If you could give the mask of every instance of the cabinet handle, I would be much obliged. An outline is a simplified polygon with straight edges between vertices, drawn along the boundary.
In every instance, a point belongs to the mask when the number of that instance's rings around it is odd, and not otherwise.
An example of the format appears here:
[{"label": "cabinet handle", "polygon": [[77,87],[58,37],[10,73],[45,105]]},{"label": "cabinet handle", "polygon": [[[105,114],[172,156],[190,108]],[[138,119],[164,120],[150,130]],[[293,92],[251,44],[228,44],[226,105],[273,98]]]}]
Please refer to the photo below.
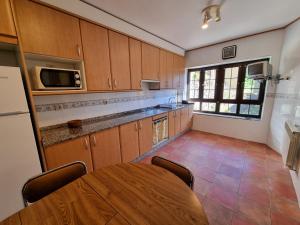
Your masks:
[{"label": "cabinet handle", "polygon": [[139,128],[140,131],[142,128],[142,124],[139,120],[138,122]]},{"label": "cabinet handle", "polygon": [[87,138],[84,138],[84,143],[86,151],[87,150],[89,149],[89,144]]},{"label": "cabinet handle", "polygon": [[95,148],[97,144],[97,142],[94,134],[92,138],[93,138],[93,144]]},{"label": "cabinet handle", "polygon": [[108,87],[111,88],[112,84],[110,77],[108,77]]},{"label": "cabinet handle", "polygon": [[77,45],[77,53],[79,57],[81,54],[81,50],[80,45]]},{"label": "cabinet handle", "polygon": [[114,85],[115,89],[117,86],[117,81],[118,80],[114,79]]},{"label": "cabinet handle", "polygon": [[173,117],[176,117],[176,111],[173,112]]},{"label": "cabinet handle", "polygon": [[138,131],[138,125],[139,124],[135,123],[135,130]]}]

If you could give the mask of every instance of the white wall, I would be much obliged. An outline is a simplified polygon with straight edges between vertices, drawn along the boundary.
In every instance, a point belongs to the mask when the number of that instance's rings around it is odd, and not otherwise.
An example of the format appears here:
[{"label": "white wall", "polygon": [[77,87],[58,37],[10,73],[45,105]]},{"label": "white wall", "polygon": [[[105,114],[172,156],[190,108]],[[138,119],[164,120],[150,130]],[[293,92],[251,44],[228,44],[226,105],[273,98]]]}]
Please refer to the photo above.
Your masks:
[{"label": "white wall", "polygon": [[155,36],[117,18],[111,15],[89,5],[79,0],[69,0],[65,1],[59,0],[40,0],[50,5],[52,5],[72,13],[88,19],[95,22],[132,36],[144,41],[160,47],[176,53],[184,56],[184,50],[174,45]]},{"label": "white wall", "polygon": [[[284,160],[286,156],[289,144],[289,139],[285,130],[284,125],[285,121],[289,120],[296,124],[300,124],[300,20],[289,26],[286,30],[282,51],[279,69],[280,74],[291,76],[289,81],[281,81],[277,87],[271,122],[268,143],[272,148],[282,153]],[[299,202],[300,202],[300,177],[296,173],[291,171],[292,177]]]},{"label": "white wall", "polygon": [[[271,57],[271,62],[273,66],[273,72],[275,75],[278,71],[282,44],[284,36],[284,29],[239,39],[232,41],[198,49],[186,52],[186,65],[188,68],[195,67],[243,61],[267,57]],[[236,138],[263,143],[267,143],[269,128],[269,124],[271,116],[273,104],[273,94],[275,91],[275,86],[268,82],[262,116],[261,120],[248,120],[233,118],[195,114],[194,116],[193,129],[219,134]],[[222,60],[222,48],[231,45],[237,45],[237,53],[236,58],[227,60]]]}]

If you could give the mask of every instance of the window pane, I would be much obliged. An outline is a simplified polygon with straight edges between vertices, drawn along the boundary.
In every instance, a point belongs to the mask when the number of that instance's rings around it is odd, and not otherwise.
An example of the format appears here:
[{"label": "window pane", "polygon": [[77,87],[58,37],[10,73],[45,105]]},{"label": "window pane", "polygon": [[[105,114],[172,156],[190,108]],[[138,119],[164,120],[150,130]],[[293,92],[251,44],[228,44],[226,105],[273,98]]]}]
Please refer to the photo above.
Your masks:
[{"label": "window pane", "polygon": [[190,83],[189,87],[190,89],[189,94],[189,98],[199,98],[199,91],[200,79],[199,81],[200,77],[200,71],[192,71],[194,72],[190,72]]},{"label": "window pane", "polygon": [[260,107],[260,105],[250,105],[250,107],[249,114],[252,115],[259,115]]},{"label": "window pane", "polygon": [[220,112],[225,113],[236,113],[237,108],[237,104],[223,103],[221,103],[220,106]]},{"label": "window pane", "polygon": [[259,98],[260,85],[261,85],[260,81],[255,80],[251,79],[246,75],[244,84],[244,88],[243,99],[246,100],[258,100]]},{"label": "window pane", "polygon": [[236,99],[236,94],[238,75],[238,67],[235,67],[231,68],[226,68],[225,71],[225,76],[223,90],[223,99],[229,99],[233,100]]},{"label": "window pane", "polygon": [[243,114],[244,114],[248,115],[249,113],[249,105],[247,104],[241,104],[240,107],[240,112],[238,113]]},{"label": "window pane", "polygon": [[195,102],[194,104],[194,108],[192,109],[199,111],[200,109],[200,102]]},{"label": "window pane", "polygon": [[216,103],[212,103],[204,102],[202,104],[202,111],[204,111],[215,112],[216,108]]},{"label": "window pane", "polygon": [[215,88],[216,70],[214,69],[212,70],[206,70],[205,73],[203,88],[204,89],[203,94],[203,98],[206,99],[214,99],[215,97]]}]

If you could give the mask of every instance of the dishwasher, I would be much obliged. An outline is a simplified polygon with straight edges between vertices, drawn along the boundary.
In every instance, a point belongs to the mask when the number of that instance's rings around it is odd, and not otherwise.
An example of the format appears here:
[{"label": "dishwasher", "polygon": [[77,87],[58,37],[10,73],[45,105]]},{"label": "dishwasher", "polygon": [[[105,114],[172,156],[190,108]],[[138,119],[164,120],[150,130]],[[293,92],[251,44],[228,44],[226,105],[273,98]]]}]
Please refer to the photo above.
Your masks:
[{"label": "dishwasher", "polygon": [[168,117],[165,113],[164,115],[160,116],[153,117],[153,145],[155,146],[168,139]]}]

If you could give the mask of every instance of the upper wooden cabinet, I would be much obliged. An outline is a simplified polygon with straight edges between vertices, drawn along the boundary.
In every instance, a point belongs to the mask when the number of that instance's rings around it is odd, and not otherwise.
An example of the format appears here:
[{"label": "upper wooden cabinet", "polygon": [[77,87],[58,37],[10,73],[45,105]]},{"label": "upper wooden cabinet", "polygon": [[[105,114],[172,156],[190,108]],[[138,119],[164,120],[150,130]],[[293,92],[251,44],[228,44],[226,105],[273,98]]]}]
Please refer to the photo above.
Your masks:
[{"label": "upper wooden cabinet", "polygon": [[1,0],[0,3],[0,13],[1,17],[0,22],[0,34],[12,36],[16,37],[16,31],[11,8],[10,0]]},{"label": "upper wooden cabinet", "polygon": [[129,41],[128,37],[119,33],[112,31],[109,30],[109,46],[110,51],[111,65],[113,84],[113,89],[116,90],[127,90],[131,88],[130,72],[129,51]]},{"label": "upper wooden cabinet", "polygon": [[142,67],[141,42],[137,40],[130,38],[129,40],[130,60],[131,80],[131,88],[136,90],[140,90],[141,89],[142,71]]},{"label": "upper wooden cabinet", "polygon": [[142,78],[146,80],[159,80],[159,50],[158,48],[148,44],[144,43],[142,43]]},{"label": "upper wooden cabinet", "polygon": [[173,64],[173,88],[177,88],[176,89],[180,88],[180,65],[181,61],[180,60],[180,56],[173,54],[173,61],[174,59]]},{"label": "upper wooden cabinet", "polygon": [[135,159],[139,156],[139,141],[138,130],[138,126],[137,122],[133,122],[120,126],[120,138],[121,148],[122,162],[124,163],[129,162]]},{"label": "upper wooden cabinet", "polygon": [[153,145],[153,137],[152,139],[153,133],[152,124],[153,122],[151,116],[150,118],[146,118],[138,121],[139,133],[139,139],[140,153],[141,155],[147,152],[152,149]]},{"label": "upper wooden cabinet", "polygon": [[80,31],[79,23],[79,19],[69,15],[53,9],[28,0],[14,0],[18,25],[19,25],[20,34],[24,52],[67,58],[76,59],[82,59],[82,51]]},{"label": "upper wooden cabinet", "polygon": [[160,49],[159,54],[160,52],[159,59],[160,59],[159,68],[160,85],[160,88],[168,88],[168,82],[167,65],[167,52],[164,50]]},{"label": "upper wooden cabinet", "polygon": [[180,82],[179,87],[181,89],[183,89],[185,84],[185,58],[182,56],[180,56],[179,65],[179,78]]},{"label": "upper wooden cabinet", "polygon": [[85,66],[87,86],[87,89],[93,91],[112,90],[111,72],[110,65],[109,49],[108,38],[108,30],[104,28],[88,22],[80,20],[80,24],[82,40],[83,49]]},{"label": "upper wooden cabinet", "polygon": [[90,147],[89,138],[88,136],[84,136],[79,138],[68,141],[63,142],[46,148],[44,152],[48,171],[50,169],[51,169],[76,161],[83,161],[86,165],[89,172],[93,171],[93,167],[91,154]]},{"label": "upper wooden cabinet", "polygon": [[115,127],[113,128],[98,132],[90,136],[91,147],[92,153],[94,170],[107,166],[117,164],[117,163],[121,163],[121,153],[120,149],[119,132],[119,127]]},{"label": "upper wooden cabinet", "polygon": [[174,54],[170,52],[167,52],[166,62],[166,66],[167,80],[168,80],[167,84],[167,88],[173,88],[173,82],[174,84],[173,77],[173,70],[174,56],[173,56]]}]

